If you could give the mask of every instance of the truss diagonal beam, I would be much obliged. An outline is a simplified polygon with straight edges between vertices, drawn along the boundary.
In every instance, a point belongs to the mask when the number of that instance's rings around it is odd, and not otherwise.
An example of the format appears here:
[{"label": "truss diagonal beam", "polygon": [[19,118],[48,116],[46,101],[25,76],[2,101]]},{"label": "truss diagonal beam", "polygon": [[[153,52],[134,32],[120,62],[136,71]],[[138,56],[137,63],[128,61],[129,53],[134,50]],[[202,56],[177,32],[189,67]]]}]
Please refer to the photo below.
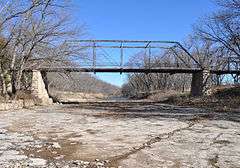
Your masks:
[{"label": "truss diagonal beam", "polygon": [[[183,51],[186,55],[190,57],[190,58],[199,68],[203,69],[203,68],[199,62],[194,58],[188,50],[181,45],[181,43],[174,41],[159,41],[139,40],[74,40],[72,41],[67,41],[70,43],[78,43],[81,47],[86,48],[117,48],[121,49],[121,51],[121,61],[123,57],[122,53],[124,52],[122,50],[125,49],[144,49],[148,48],[151,49],[153,48],[158,49],[156,48],[170,50],[174,47],[174,48],[178,48]],[[174,45],[172,46],[165,46],[167,45]],[[120,63],[121,65],[123,64],[121,63]],[[136,44],[138,45],[133,45]]]}]

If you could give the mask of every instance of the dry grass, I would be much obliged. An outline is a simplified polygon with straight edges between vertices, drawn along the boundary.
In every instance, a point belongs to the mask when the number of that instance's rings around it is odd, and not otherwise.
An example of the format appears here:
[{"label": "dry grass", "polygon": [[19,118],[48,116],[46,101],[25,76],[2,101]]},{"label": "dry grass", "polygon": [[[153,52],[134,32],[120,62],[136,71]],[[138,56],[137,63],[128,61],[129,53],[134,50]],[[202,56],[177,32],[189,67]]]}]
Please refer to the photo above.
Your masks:
[{"label": "dry grass", "polygon": [[16,98],[17,100],[22,99],[26,100],[27,99],[35,99],[33,95],[32,96],[31,91],[22,91],[22,90],[18,92],[16,96]]},{"label": "dry grass", "polygon": [[54,101],[65,102],[82,102],[94,100],[104,99],[106,96],[104,94],[98,93],[89,93],[75,92],[71,92],[57,91],[53,91],[52,90],[51,95],[54,99]]},{"label": "dry grass", "polygon": [[[213,92],[212,95],[208,96],[198,97],[191,97],[190,98],[189,93],[181,94],[183,93],[178,93],[166,95],[164,94],[160,94],[161,96],[160,97],[166,97],[163,99],[161,98],[153,99],[154,100],[164,103],[177,105],[182,106],[188,106],[202,108],[214,109],[216,111],[223,112],[230,111],[234,109],[239,109],[240,107],[240,86],[220,86],[222,87],[217,87],[213,88]],[[159,97],[158,96],[156,94],[155,97]],[[155,96],[150,96],[152,98]]]},{"label": "dry grass", "polygon": [[152,92],[150,96],[148,96],[148,99],[156,101],[166,101],[172,98],[173,97],[184,96],[189,94],[189,92],[184,93],[173,90],[164,90],[160,91],[157,91],[153,93]]},{"label": "dry grass", "polygon": [[13,99],[18,100],[33,100],[37,99],[31,94],[31,91],[21,90],[17,93],[17,94],[15,98],[13,97],[8,96],[6,97],[0,96],[0,102],[5,103],[5,102],[9,102],[10,100],[10,103]]}]

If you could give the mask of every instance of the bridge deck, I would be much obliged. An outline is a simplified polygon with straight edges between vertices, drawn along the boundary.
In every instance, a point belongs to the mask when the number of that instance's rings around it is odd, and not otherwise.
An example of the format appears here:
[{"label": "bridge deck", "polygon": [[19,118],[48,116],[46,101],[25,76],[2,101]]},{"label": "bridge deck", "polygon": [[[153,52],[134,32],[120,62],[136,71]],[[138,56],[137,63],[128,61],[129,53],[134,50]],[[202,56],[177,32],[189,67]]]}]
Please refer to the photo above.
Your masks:
[{"label": "bridge deck", "polygon": [[[39,69],[40,71],[49,72],[95,72],[114,73],[169,73],[173,74],[180,73],[186,73],[190,74],[195,73],[202,71],[202,69],[198,68],[179,68],[163,67],[161,68],[43,68]],[[236,74],[240,75],[240,70],[210,70],[210,73],[215,74],[221,75],[222,74]]]}]

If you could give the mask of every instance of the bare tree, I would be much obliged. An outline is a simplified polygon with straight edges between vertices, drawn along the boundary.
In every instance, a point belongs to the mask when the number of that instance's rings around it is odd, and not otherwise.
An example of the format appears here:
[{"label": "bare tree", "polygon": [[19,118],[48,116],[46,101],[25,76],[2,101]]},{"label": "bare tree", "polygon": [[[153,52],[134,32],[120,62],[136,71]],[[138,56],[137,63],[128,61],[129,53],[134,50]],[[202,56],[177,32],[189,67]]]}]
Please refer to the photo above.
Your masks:
[{"label": "bare tree", "polygon": [[[10,3],[5,5],[1,11],[0,16],[0,24],[2,36],[5,40],[5,46],[1,50],[1,52],[10,51],[11,55],[1,54],[1,61],[5,60],[5,58],[10,57],[9,61],[7,64],[7,70],[9,71],[11,78],[12,93],[16,95],[17,91],[20,90],[21,79],[25,68],[35,66],[39,66],[39,60],[41,60],[44,65],[47,62],[52,63],[53,61],[62,63],[70,61],[70,56],[77,53],[81,50],[66,42],[66,40],[74,38],[82,33],[82,27],[78,29],[71,25],[70,19],[65,9],[66,5],[64,1],[60,2],[56,0],[41,0],[27,1],[23,0],[21,1],[13,1]],[[33,64],[37,61],[37,64]]]},{"label": "bare tree", "polygon": [[195,31],[198,36],[205,40],[214,42],[217,45],[226,49],[232,56],[236,56],[240,57],[240,26],[239,28],[240,22],[240,1],[238,0],[217,0],[217,4],[219,4],[222,8],[222,10],[217,13],[215,13],[207,18],[204,18],[204,21],[203,21],[195,27]]},{"label": "bare tree", "polygon": [[[146,74],[137,73],[128,76],[128,83],[123,86],[122,91],[123,95],[137,97],[142,95],[146,96],[152,92],[163,90],[172,90],[185,91],[189,89],[190,85],[190,76],[186,74],[160,74],[162,73],[156,74],[152,73]],[[139,67],[139,68],[143,67],[147,68],[150,66],[151,68],[156,67],[173,67],[177,68],[182,67],[191,66],[189,57],[181,51],[176,51],[168,50],[164,52],[156,52],[152,54],[152,58],[149,59],[145,52],[141,52],[133,56],[130,60],[129,65],[135,67]],[[135,61],[138,60],[138,62]]]}]

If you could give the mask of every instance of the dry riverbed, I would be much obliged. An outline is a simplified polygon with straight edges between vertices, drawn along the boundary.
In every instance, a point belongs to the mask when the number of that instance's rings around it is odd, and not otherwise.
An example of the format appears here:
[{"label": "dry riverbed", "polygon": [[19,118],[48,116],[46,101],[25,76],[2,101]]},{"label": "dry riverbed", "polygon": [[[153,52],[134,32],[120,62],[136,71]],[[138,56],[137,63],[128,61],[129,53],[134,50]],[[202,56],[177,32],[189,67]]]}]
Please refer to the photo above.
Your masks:
[{"label": "dry riverbed", "polygon": [[81,103],[77,105],[58,105],[50,107],[39,107],[31,109],[27,109],[11,111],[2,111],[0,119],[0,167],[66,167],[136,167],[140,168],[165,167],[207,167],[211,168],[222,167],[240,167],[240,113],[236,111],[231,113],[216,113],[194,108],[180,107],[147,102],[124,102],[120,103],[114,102],[102,103]]}]

